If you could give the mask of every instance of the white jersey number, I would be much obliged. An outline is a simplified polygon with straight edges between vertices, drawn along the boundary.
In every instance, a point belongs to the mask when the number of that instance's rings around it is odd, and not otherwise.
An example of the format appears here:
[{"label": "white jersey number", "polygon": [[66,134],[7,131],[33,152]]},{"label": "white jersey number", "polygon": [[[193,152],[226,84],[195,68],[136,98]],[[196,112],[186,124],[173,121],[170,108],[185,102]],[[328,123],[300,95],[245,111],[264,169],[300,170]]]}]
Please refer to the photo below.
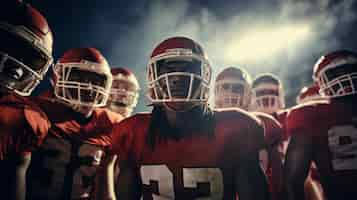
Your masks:
[{"label": "white jersey number", "polygon": [[[197,188],[199,183],[208,183],[210,187],[210,196],[200,197],[202,198],[195,198],[198,200],[219,200],[223,199],[223,190],[224,192],[223,183],[223,178],[221,170],[218,168],[183,168],[183,185],[185,188],[189,188],[193,189]],[[173,174],[166,165],[149,165],[145,166],[142,166],[140,170],[142,182],[144,185],[149,186],[153,183],[157,183],[157,189],[153,195],[152,195],[154,200],[160,200],[175,199],[174,184],[174,178]]]},{"label": "white jersey number", "polygon": [[332,154],[332,165],[334,170],[357,170],[357,128],[351,125],[345,125],[343,126],[336,126],[332,128],[328,131],[328,142],[330,150]]}]

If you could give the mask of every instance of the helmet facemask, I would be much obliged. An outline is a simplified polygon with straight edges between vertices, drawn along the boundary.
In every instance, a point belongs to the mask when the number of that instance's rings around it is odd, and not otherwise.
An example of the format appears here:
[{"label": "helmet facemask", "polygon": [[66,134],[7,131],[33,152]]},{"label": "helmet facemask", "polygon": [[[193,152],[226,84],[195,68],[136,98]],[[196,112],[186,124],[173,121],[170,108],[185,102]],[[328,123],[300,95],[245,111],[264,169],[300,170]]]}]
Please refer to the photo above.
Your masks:
[{"label": "helmet facemask", "polygon": [[250,103],[251,93],[251,89],[249,84],[248,84],[244,81],[235,80],[231,79],[226,79],[218,81],[217,81],[215,85],[215,104],[217,108],[229,108],[234,107],[244,109],[248,109],[249,103]]},{"label": "helmet facemask", "polygon": [[204,57],[194,54],[191,50],[185,49],[171,49],[170,51],[155,57],[150,61],[148,68],[149,92],[148,97],[152,103],[171,103],[175,102],[180,103],[195,103],[200,104],[208,102],[210,80],[211,76],[211,69],[207,61]]},{"label": "helmet facemask", "polygon": [[6,40],[1,43],[0,48],[0,86],[3,91],[13,91],[22,96],[29,96],[43,78],[53,60],[51,55],[40,43],[41,40],[35,35],[24,27],[17,27],[4,23],[0,23],[0,38],[6,38]]},{"label": "helmet facemask", "polygon": [[77,111],[84,110],[91,113],[94,109],[98,107],[102,107],[106,105],[109,95],[112,82],[111,74],[97,72],[95,69],[100,67],[96,67],[97,63],[93,63],[88,61],[83,62],[85,63],[59,63],[55,65],[54,69],[55,77],[56,77],[54,89],[55,89],[55,96],[59,99],[68,104]]},{"label": "helmet facemask", "polygon": [[256,87],[252,89],[253,96],[252,109],[255,111],[271,114],[285,107],[284,96],[283,91],[282,93],[282,88],[277,85],[273,84],[261,84],[256,86]]},{"label": "helmet facemask", "polygon": [[354,64],[345,64],[340,66],[330,67],[323,70],[319,73],[319,76],[317,81],[320,88],[319,93],[323,96],[333,97],[337,97],[349,95],[357,93],[357,62]]}]

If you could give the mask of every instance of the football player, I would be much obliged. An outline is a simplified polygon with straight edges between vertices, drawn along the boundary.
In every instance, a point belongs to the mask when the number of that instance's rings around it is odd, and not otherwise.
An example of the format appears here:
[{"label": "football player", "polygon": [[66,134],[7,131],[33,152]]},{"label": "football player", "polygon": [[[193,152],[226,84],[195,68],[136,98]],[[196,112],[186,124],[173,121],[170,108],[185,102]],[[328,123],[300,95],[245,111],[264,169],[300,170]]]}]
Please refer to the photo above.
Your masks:
[{"label": "football player", "polygon": [[139,92],[140,88],[139,83],[136,77],[133,72],[126,68],[112,68],[111,71],[113,77],[113,81],[111,90],[107,105],[107,108],[114,112],[121,114],[124,118],[129,117],[132,113],[137,104],[139,96]]},{"label": "football player", "polygon": [[[208,102],[211,74],[211,67],[201,46],[191,39],[184,37],[172,37],[161,42],[153,51],[149,62],[147,75],[149,91],[148,96],[154,108],[151,113],[137,114],[124,120],[114,127],[112,153],[117,154],[119,170],[119,175],[115,185],[117,194],[120,199],[230,199],[236,199],[237,193],[240,200],[251,199],[265,199],[269,196],[264,175],[259,165],[259,150],[263,144],[263,128],[258,119],[243,110],[235,109],[212,111],[208,106]],[[102,199],[115,199],[113,188],[102,191],[97,196]],[[101,181],[102,185],[112,182],[104,177]]]},{"label": "football player", "polygon": [[0,10],[0,115],[0,175],[1,179],[0,190],[1,199],[25,199],[25,182],[26,170],[30,162],[31,156],[31,151],[39,146],[43,140],[50,125],[45,115],[35,104],[27,98],[43,78],[53,60],[52,55],[53,36],[45,18],[39,11],[29,5],[18,1],[15,0],[11,1],[3,1]]},{"label": "football player", "polygon": [[327,100],[313,101],[292,108],[287,117],[287,128],[291,136],[290,142],[287,153],[284,174],[285,172],[288,199],[303,199],[303,194],[304,182],[308,174],[311,162],[315,162],[318,170],[325,195],[330,200],[341,199],[355,199],[357,195],[354,182],[357,178],[356,141],[357,134],[356,127],[356,122],[357,110],[356,103],[357,69],[357,53],[349,50],[339,50],[327,54],[321,57],[314,66],[313,75],[313,80],[320,88],[319,92]]},{"label": "football player", "polygon": [[280,123],[282,127],[283,131],[283,142],[279,144],[279,151],[281,155],[282,160],[284,160],[286,148],[288,143],[288,138],[289,138],[286,134],[285,128],[286,122],[285,124],[285,119],[288,109],[285,109],[285,99],[283,87],[281,81],[274,75],[270,73],[265,73],[260,75],[259,75],[253,80],[252,87],[252,100],[250,110],[256,111],[265,113],[270,114],[277,119]]},{"label": "football player", "polygon": [[28,182],[27,199],[39,199],[43,200],[48,199],[54,200],[59,199],[87,199],[91,198],[95,176],[96,169],[99,164],[107,146],[110,145],[110,132],[114,123],[123,119],[120,115],[103,108],[106,104],[109,96],[112,82],[112,77],[108,63],[101,53],[97,50],[93,48],[73,48],[65,52],[54,67],[53,81],[54,85],[52,90],[35,99],[37,103],[46,114],[51,123],[51,127],[48,134],[40,148],[32,152],[32,161],[28,173]]},{"label": "football player", "polygon": [[[316,168],[316,164],[312,161],[309,174],[305,181],[304,187],[305,193],[305,199],[314,200],[320,200],[324,199],[323,190],[320,181],[318,172]],[[306,86],[301,89],[297,97],[296,98],[296,104],[303,104],[307,102],[318,100],[322,100],[323,98],[319,93],[319,89],[318,85],[314,84],[312,85],[306,88]]]},{"label": "football player", "polygon": [[[249,74],[243,68],[228,67],[217,75],[215,86],[215,98],[216,108],[239,108],[248,111],[251,104],[252,88],[252,82]],[[252,112],[260,119],[261,119],[265,127],[265,139],[266,147],[261,150],[260,157],[261,165],[269,179],[273,199],[277,199],[280,191],[282,179],[282,162],[279,151],[279,145],[282,140],[282,131],[280,123],[270,115],[262,112]],[[269,102],[276,99],[275,97],[267,96]],[[277,88],[268,88],[272,90]],[[275,106],[272,102],[270,105]]]}]

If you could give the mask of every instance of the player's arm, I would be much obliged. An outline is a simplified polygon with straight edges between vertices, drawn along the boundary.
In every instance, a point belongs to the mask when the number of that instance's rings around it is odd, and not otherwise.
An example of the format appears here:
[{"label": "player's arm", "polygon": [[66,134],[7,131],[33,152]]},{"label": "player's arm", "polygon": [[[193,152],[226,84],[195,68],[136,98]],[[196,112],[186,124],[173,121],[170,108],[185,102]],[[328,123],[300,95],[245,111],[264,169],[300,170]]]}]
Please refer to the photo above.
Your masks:
[{"label": "player's arm", "polygon": [[135,168],[129,162],[130,157],[129,154],[130,134],[131,127],[129,122],[130,118],[127,118],[127,120],[122,121],[114,126],[111,136],[112,138],[112,145],[110,148],[110,152],[108,155],[102,163],[100,169],[97,174],[96,193],[95,195],[97,200],[101,200],[130,199],[139,199],[140,192],[139,187],[140,186],[139,181],[140,179]]},{"label": "player's arm", "polygon": [[112,156],[107,156],[102,162],[100,167],[97,172],[96,179],[95,200],[114,200],[119,199],[121,200],[126,199],[130,200],[135,199],[139,199],[140,193],[140,188],[139,179],[135,169],[131,167],[124,161],[117,161],[117,155]]},{"label": "player's arm", "polygon": [[272,171],[272,181],[271,179],[273,197],[277,199],[282,190],[283,174],[283,166],[280,154],[279,147],[279,141],[268,148],[269,161]]},{"label": "player's arm", "polygon": [[94,195],[96,200],[114,200],[116,199],[114,189],[115,191],[114,184],[114,169],[115,163],[117,159],[117,155],[106,155],[102,160],[101,164],[98,169],[96,174],[96,178],[95,193]]},{"label": "player's arm", "polygon": [[237,170],[236,179],[236,190],[240,200],[247,200],[260,199],[262,200],[269,199],[269,194],[267,181],[264,173],[260,165],[259,160],[259,156],[258,152],[249,154],[242,162],[239,166]]},{"label": "player's arm", "polygon": [[308,175],[309,170],[312,157],[312,139],[305,134],[301,134],[305,130],[299,130],[300,134],[293,134],[291,137],[287,152],[286,157],[284,168],[284,184],[286,192],[286,198],[290,200],[296,200],[294,199],[300,200],[304,199],[304,183]]},{"label": "player's arm", "polygon": [[31,155],[32,154],[28,153],[26,154],[17,156],[13,159],[12,160],[10,168],[14,170],[10,173],[13,173],[12,178],[13,176],[12,187],[12,198],[15,200],[24,200],[26,195],[26,173],[31,161]]},{"label": "player's arm", "polygon": [[250,144],[250,149],[246,155],[240,160],[239,165],[236,170],[236,191],[240,200],[249,200],[258,199],[262,200],[269,199],[268,183],[265,174],[260,166],[259,155],[259,151],[262,147],[264,142],[264,128],[258,125],[250,127],[250,139],[248,139]]},{"label": "player's arm", "polygon": [[140,179],[138,174],[136,170],[129,163],[121,161],[118,161],[114,171],[115,175],[115,181],[114,179],[115,188],[115,192],[117,199],[121,200],[128,199],[126,200],[140,199],[141,192],[140,183]]}]

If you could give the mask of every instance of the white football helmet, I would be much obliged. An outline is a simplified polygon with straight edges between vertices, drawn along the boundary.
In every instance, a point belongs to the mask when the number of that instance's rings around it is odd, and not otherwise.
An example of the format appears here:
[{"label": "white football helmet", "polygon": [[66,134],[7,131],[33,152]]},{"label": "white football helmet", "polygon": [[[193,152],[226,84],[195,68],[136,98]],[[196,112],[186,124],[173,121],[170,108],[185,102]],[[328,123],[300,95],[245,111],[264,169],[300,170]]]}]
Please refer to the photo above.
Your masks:
[{"label": "white football helmet", "polygon": [[266,73],[268,74],[262,74],[256,77],[253,82],[252,87],[252,101],[251,110],[265,113],[270,114],[282,109],[285,107],[285,102],[283,88],[281,82],[275,75]]},{"label": "white football helmet", "polygon": [[74,48],[65,52],[54,67],[54,93],[57,98],[76,109],[79,107],[85,107],[93,109],[97,107],[102,107],[106,105],[112,83],[112,77],[109,66],[106,60],[100,52],[93,48]]},{"label": "white football helmet", "polygon": [[211,67],[208,61],[207,57],[202,48],[199,44],[191,39],[184,37],[173,37],[165,40],[156,46],[152,53],[147,69],[148,89],[149,87],[148,97],[152,104],[162,103],[183,102],[195,102],[199,104],[208,102],[209,92],[209,88],[211,77]]},{"label": "white football helmet", "polygon": [[138,81],[136,77],[133,72],[126,68],[112,68],[111,71],[113,78],[113,82],[109,98],[107,104],[107,108],[115,112],[120,113],[122,116],[126,117],[130,116],[136,106],[138,102],[140,86]]},{"label": "white football helmet", "polygon": [[327,54],[321,57],[317,62],[314,67],[313,72],[313,79],[315,83],[321,88],[319,92],[322,96],[333,97],[337,97],[349,95],[357,93],[357,53],[352,51],[346,50],[339,50]]},{"label": "white football helmet", "polygon": [[236,107],[247,110],[250,104],[251,96],[251,78],[249,74],[245,70],[241,68],[232,67],[228,67],[218,74],[215,83],[215,108],[221,108]]}]

